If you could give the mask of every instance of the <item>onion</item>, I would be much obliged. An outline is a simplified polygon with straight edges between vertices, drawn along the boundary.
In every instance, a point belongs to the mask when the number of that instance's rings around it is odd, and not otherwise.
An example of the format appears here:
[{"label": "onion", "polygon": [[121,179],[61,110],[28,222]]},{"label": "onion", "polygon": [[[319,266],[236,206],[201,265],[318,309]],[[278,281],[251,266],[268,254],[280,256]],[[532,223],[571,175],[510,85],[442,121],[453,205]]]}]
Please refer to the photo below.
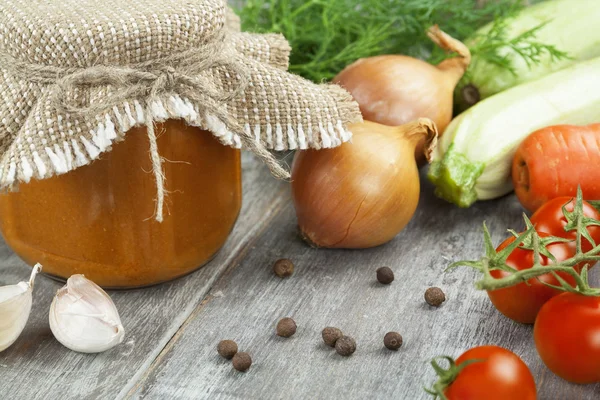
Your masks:
[{"label": "onion", "polygon": [[353,134],[353,141],[331,149],[300,151],[296,153],[292,169],[292,194],[301,233],[304,239],[316,247],[341,248],[368,248],[383,244],[395,237],[407,224],[415,212],[419,199],[420,187],[418,167],[414,158],[415,149],[420,140],[425,140],[425,153],[428,159],[437,141],[437,129],[431,120],[425,118],[397,127],[391,127],[368,121],[348,126]]},{"label": "onion", "polygon": [[[367,120],[390,126],[398,126],[422,117],[434,120],[441,135],[452,119],[453,101],[453,94],[455,87],[468,68],[471,58],[469,50],[464,44],[441,31],[436,25],[428,30],[428,36],[442,49],[457,53],[457,57],[447,59],[436,66],[415,58],[401,55],[385,55],[361,59],[345,68],[334,80],[351,93],[360,106],[363,117]],[[415,156],[420,165],[424,162],[423,151],[423,141],[416,148]]]}]

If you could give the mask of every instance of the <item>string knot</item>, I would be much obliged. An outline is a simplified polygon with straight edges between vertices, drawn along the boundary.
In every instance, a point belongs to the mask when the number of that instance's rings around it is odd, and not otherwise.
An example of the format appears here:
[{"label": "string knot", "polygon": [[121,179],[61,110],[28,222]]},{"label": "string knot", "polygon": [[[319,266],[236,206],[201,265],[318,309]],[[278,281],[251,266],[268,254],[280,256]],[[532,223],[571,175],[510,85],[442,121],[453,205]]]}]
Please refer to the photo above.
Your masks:
[{"label": "string knot", "polygon": [[166,83],[167,83],[167,87],[172,88],[174,88],[175,84],[175,75],[176,71],[175,70],[172,66],[168,66],[166,69],[165,74],[167,80]]},{"label": "string knot", "polygon": [[[92,120],[133,99],[145,101],[145,121],[150,142],[150,152],[157,188],[156,221],[162,221],[164,194],[164,177],[154,131],[154,115],[151,105],[169,95],[178,95],[198,107],[206,122],[211,116],[223,123],[228,131],[239,136],[243,145],[267,164],[273,175],[279,178],[289,178],[288,174],[267,149],[228,112],[227,103],[244,92],[251,72],[244,61],[226,40],[225,33],[203,46],[162,58],[125,66],[115,65],[95,65],[87,67],[63,67],[33,64],[8,58],[0,52],[0,64],[20,79],[47,86],[48,102],[59,111]],[[109,88],[107,95],[92,103],[83,101],[89,96],[75,96],[74,92],[85,92],[92,88]],[[220,79],[215,78],[215,74],[234,77],[235,81],[226,85],[219,85]]]},{"label": "string knot", "polygon": [[176,89],[177,82],[179,77],[176,70],[171,66],[166,66],[166,67],[154,73],[155,77],[151,92],[151,97],[157,97],[161,92],[172,91]]}]

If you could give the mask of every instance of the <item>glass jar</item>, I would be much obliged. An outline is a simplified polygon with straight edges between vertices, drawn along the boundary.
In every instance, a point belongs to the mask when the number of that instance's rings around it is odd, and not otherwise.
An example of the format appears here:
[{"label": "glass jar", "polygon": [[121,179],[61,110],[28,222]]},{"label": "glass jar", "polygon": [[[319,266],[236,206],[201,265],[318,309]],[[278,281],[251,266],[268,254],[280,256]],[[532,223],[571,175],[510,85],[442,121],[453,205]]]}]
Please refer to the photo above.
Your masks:
[{"label": "glass jar", "polygon": [[156,187],[149,154],[149,145],[145,127],[130,129],[125,139],[92,163],[65,174],[20,185],[19,191],[0,195],[0,228],[7,244],[28,264],[42,263],[45,274],[64,279],[74,274],[82,274],[101,286],[111,288],[124,288],[146,286],[174,279],[197,269],[210,260],[224,244],[234,225],[241,207],[241,164],[240,151],[223,145],[209,132],[188,126],[182,120],[170,120],[156,127],[159,154],[164,158],[163,168],[167,193],[162,224],[154,220]]}]

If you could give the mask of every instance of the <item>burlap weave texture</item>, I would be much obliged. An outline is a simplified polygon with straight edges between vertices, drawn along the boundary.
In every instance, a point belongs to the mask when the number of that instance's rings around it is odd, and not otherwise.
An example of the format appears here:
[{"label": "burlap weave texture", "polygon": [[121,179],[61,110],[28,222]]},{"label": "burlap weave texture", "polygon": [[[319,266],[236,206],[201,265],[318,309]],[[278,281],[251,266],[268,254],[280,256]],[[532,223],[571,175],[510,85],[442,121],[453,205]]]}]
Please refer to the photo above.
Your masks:
[{"label": "burlap weave texture", "polygon": [[[174,55],[200,49],[216,40],[223,41],[223,50],[230,57],[229,65],[241,65],[248,75],[243,79],[224,63],[197,71],[197,76],[224,93],[234,92],[243,80],[248,83],[239,95],[223,104],[224,110],[259,144],[269,149],[279,150],[334,147],[351,138],[345,124],[361,120],[358,107],[344,90],[334,85],[317,85],[286,72],[290,47],[281,35],[261,35],[239,32],[239,23],[222,0],[3,0],[0,4],[0,187],[4,191],[33,178],[41,179],[66,172],[89,163],[110,149],[111,143],[124,139],[126,131],[147,121],[145,110],[150,109],[154,122],[181,117],[189,124],[210,130],[225,146],[242,147],[241,135],[223,120],[206,113],[203,105],[186,98],[175,88],[155,99],[142,96],[126,99],[94,115],[75,115],[63,111],[51,101],[55,85],[31,78],[17,66],[24,64],[43,67],[54,67],[66,74],[100,66],[129,67],[162,60]],[[105,104],[106,99],[125,88],[91,82],[72,88],[64,96],[67,101],[80,106]],[[176,72],[179,65],[169,65]]]}]

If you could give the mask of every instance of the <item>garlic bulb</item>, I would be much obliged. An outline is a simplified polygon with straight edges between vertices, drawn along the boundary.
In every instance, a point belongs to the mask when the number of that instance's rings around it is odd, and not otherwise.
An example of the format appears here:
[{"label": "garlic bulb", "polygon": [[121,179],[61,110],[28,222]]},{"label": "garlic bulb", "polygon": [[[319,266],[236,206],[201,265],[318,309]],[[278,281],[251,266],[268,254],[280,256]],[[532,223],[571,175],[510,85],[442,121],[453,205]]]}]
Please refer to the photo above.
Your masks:
[{"label": "garlic bulb", "polygon": [[12,345],[22,333],[30,314],[32,303],[32,292],[35,278],[42,268],[41,264],[36,264],[32,270],[30,278],[28,282],[21,282],[17,284],[0,287],[0,352]]},{"label": "garlic bulb", "polygon": [[51,305],[49,319],[50,327],[57,340],[66,347],[74,351],[85,353],[96,353],[105,351],[122,342],[124,338],[124,330],[117,309],[108,294],[97,285],[82,275],[73,275],[67,280],[67,284],[58,291]]}]

